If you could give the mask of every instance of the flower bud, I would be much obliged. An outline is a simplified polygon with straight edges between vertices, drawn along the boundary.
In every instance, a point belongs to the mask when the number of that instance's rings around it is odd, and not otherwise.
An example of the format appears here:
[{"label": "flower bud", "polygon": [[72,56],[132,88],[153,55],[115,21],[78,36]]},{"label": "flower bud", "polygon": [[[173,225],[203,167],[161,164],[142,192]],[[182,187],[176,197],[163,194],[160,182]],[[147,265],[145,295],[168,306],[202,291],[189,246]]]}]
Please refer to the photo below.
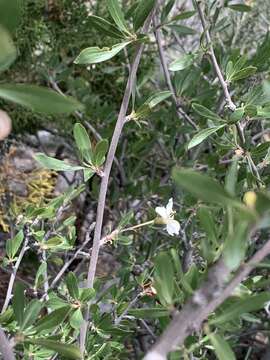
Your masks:
[{"label": "flower bud", "polygon": [[254,209],[257,198],[257,196],[255,192],[253,191],[249,191],[244,194],[244,198],[243,199],[245,203],[250,209]]}]

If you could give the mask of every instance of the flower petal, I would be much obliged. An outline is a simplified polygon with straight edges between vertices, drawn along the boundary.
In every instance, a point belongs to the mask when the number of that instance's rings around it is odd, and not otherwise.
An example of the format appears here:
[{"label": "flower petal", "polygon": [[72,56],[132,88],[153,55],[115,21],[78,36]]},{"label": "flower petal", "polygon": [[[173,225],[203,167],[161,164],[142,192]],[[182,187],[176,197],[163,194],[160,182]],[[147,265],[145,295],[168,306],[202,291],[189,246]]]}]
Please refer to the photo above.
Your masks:
[{"label": "flower petal", "polygon": [[156,207],[155,210],[157,214],[161,217],[165,219],[167,219],[167,212],[165,207]]},{"label": "flower petal", "polygon": [[173,198],[170,198],[166,207],[167,217],[171,217],[170,216],[172,212],[173,206]]},{"label": "flower petal", "polygon": [[166,229],[169,235],[173,236],[174,235],[179,235],[180,229],[180,225],[178,221],[176,220],[171,219],[167,222]]}]

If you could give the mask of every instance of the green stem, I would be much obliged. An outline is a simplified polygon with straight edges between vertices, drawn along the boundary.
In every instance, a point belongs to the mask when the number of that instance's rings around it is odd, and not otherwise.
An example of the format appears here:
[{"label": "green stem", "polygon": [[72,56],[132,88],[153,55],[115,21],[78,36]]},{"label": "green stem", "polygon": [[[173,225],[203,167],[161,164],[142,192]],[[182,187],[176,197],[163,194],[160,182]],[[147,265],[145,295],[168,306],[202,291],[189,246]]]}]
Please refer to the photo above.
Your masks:
[{"label": "green stem", "polygon": [[151,220],[149,221],[148,221],[144,223],[139,224],[128,228],[122,229],[120,232],[132,231],[142,227],[145,226],[149,225],[154,224],[155,220]]}]

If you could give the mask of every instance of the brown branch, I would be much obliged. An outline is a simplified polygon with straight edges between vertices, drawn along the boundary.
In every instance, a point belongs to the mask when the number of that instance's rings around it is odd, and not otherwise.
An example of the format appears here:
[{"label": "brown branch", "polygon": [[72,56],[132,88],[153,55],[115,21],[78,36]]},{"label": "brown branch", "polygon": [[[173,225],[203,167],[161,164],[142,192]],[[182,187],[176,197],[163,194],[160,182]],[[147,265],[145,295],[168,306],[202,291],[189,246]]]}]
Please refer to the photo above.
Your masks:
[{"label": "brown branch", "polygon": [[[122,102],[117,120],[104,167],[104,176],[102,177],[98,201],[96,223],[91,256],[86,284],[86,287],[92,288],[93,287],[101,242],[100,243],[106,197],[108,188],[108,184],[111,170],[116,151],[125,122],[131,95],[136,80],[136,76],[143,50],[145,44],[139,44],[136,49],[133,61],[131,65],[128,79]],[[84,351],[89,315],[89,309],[87,309],[84,318],[85,320],[81,328],[80,335],[80,347],[82,354]],[[147,33],[149,29],[154,12],[153,10],[145,22],[141,33]]]},{"label": "brown branch", "polygon": [[207,279],[200,289],[196,291],[190,300],[185,304],[181,310],[175,317],[157,342],[147,354],[143,360],[165,360],[168,353],[174,350],[183,344],[187,336],[200,329],[203,321],[220,305],[231,295],[236,286],[242,282],[256,266],[256,264],[263,260],[266,256],[270,254],[270,240],[268,240],[265,245],[252,256],[249,261],[241,266],[230,281],[226,284],[230,271],[221,258],[209,271],[209,274]]},{"label": "brown branch", "polygon": [[0,328],[0,351],[3,357],[3,360],[16,360],[12,348],[11,344],[8,339],[5,333],[1,327]]}]

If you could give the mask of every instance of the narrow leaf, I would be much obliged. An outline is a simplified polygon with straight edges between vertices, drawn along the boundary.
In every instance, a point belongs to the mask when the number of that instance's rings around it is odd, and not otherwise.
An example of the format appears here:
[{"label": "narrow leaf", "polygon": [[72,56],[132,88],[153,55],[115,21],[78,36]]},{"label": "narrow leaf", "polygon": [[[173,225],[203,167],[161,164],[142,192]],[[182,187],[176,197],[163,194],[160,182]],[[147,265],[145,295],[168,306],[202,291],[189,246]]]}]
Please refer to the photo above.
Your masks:
[{"label": "narrow leaf", "polygon": [[82,105],[77,101],[73,98],[61,95],[54,91],[41,87],[33,85],[17,84],[0,84],[0,97],[6,100],[11,101],[41,113],[52,114],[70,113],[76,110],[82,109]]},{"label": "narrow leaf", "polygon": [[217,334],[211,334],[210,333],[209,338],[213,346],[218,359],[221,360],[236,360],[236,358],[230,346],[226,340],[219,335]]},{"label": "narrow leaf", "polygon": [[128,314],[136,317],[137,318],[146,319],[150,318],[151,319],[166,317],[170,315],[170,311],[163,307],[156,307],[154,308],[148,308],[134,309],[130,309],[128,312]]},{"label": "narrow leaf", "polygon": [[220,184],[213,179],[207,176],[194,171],[189,169],[182,169],[174,168],[172,175],[174,181],[176,185],[192,193],[196,197],[208,202],[216,203],[222,205],[239,205],[239,203],[230,196],[223,188]]},{"label": "narrow leaf", "polygon": [[95,148],[94,160],[94,164],[97,166],[101,166],[104,162],[105,160],[105,156],[107,152],[109,144],[107,139],[101,139],[97,144]]},{"label": "narrow leaf", "polygon": [[124,38],[124,36],[123,34],[117,27],[106,20],[97,16],[92,15],[88,17],[89,20],[91,25],[99,31],[110,37],[112,37],[118,39]]},{"label": "narrow leaf", "polygon": [[81,309],[79,308],[77,309],[76,309],[70,317],[70,325],[75,329],[79,329],[81,326],[84,320],[82,314]]},{"label": "narrow leaf", "polygon": [[0,50],[1,48],[0,55],[0,72],[1,72],[9,68],[11,64],[15,61],[17,53],[12,39],[9,33],[1,26],[0,27]]},{"label": "narrow leaf", "polygon": [[36,338],[38,339],[27,339],[27,342],[32,344],[41,346],[43,347],[54,351],[68,359],[72,359],[76,360],[78,359],[82,359],[82,356],[78,347],[77,346],[65,343],[58,342],[53,340],[40,338]]},{"label": "narrow leaf", "polygon": [[240,4],[232,4],[228,5],[228,9],[229,8],[236,11],[241,12],[248,12],[252,10],[253,9],[249,6],[244,4],[238,3]]},{"label": "narrow leaf", "polygon": [[224,259],[225,264],[232,270],[236,270],[244,259],[247,245],[248,241],[248,228],[249,222],[241,220],[235,227],[233,234],[229,234],[226,240],[224,249],[223,253]]},{"label": "narrow leaf", "polygon": [[45,330],[49,330],[57,328],[65,319],[71,309],[70,306],[65,306],[51,312],[51,313],[41,318],[37,323],[35,327],[36,334],[37,333],[38,333]]},{"label": "narrow leaf", "polygon": [[117,54],[124,48],[129,44],[131,43],[131,41],[127,41],[127,42],[120,43],[113,46],[111,48],[107,47],[102,48],[96,47],[92,47],[84,49],[75,60],[74,63],[77,64],[91,64],[98,63],[109,60]]},{"label": "narrow leaf", "polygon": [[112,18],[119,29],[124,32],[128,34],[129,34],[125,19],[124,20],[124,15],[119,5],[119,4],[118,0],[107,0],[107,4],[108,10]]},{"label": "narrow leaf", "polygon": [[170,20],[170,22],[174,21],[183,20],[191,17],[195,15],[196,13],[196,11],[185,11],[187,12],[182,12],[182,13],[175,16]]},{"label": "narrow leaf", "polygon": [[44,305],[38,300],[37,299],[33,299],[27,306],[25,309],[23,317],[23,321],[21,326],[21,330],[27,329],[29,327],[35,322],[41,310]]},{"label": "narrow leaf", "polygon": [[42,153],[38,153],[35,155],[35,159],[44,167],[52,170],[59,171],[75,171],[83,169],[83,167],[79,166],[74,166],[67,164],[63,161],[50,157]]},{"label": "narrow leaf", "polygon": [[76,123],[74,126],[73,132],[76,144],[80,152],[82,158],[86,160],[87,162],[91,164],[92,160],[92,148],[90,139],[88,134],[86,130],[80,123]]},{"label": "narrow leaf", "polygon": [[14,312],[15,318],[19,326],[21,326],[23,322],[24,309],[25,305],[25,299],[24,292],[25,288],[23,284],[19,283],[18,282],[15,286],[14,295],[12,303],[13,310]]},{"label": "narrow leaf", "polygon": [[22,243],[24,238],[24,235],[23,230],[20,230],[13,239],[9,239],[6,244],[7,254],[9,258],[14,258]]},{"label": "narrow leaf", "polygon": [[136,31],[142,26],[150,13],[154,7],[156,2],[156,0],[140,0],[140,1],[135,11],[134,22],[133,20],[134,30]]},{"label": "narrow leaf", "polygon": [[270,300],[270,292],[263,292],[257,295],[249,296],[236,302],[234,302],[223,311],[220,315],[216,315],[213,319],[209,321],[210,324],[221,325],[227,322],[235,320],[245,313],[256,311],[264,307],[265,303]]},{"label": "narrow leaf", "polygon": [[173,303],[174,291],[174,270],[170,255],[162,251],[157,257],[155,261],[155,273],[154,280],[155,288],[157,289],[158,295],[162,304],[166,306],[166,305],[170,305]]},{"label": "narrow leaf", "polygon": [[146,100],[144,104],[148,104],[151,110],[153,108],[161,102],[165,100],[166,99],[171,96],[171,91],[163,91],[156,93],[152,95]]},{"label": "narrow leaf", "polygon": [[198,145],[206,139],[211,135],[215,133],[222,128],[224,128],[225,124],[222,125],[213,127],[212,127],[201,131],[194,136],[188,144],[187,150],[188,148],[188,150]]},{"label": "narrow leaf", "polygon": [[200,115],[214,121],[221,122],[223,122],[223,119],[221,118],[216,114],[202,105],[194,103],[193,102],[192,107],[196,113],[197,112]]},{"label": "narrow leaf", "polygon": [[252,75],[256,73],[257,68],[253,66],[249,66],[247,67],[242,69],[235,73],[231,76],[230,81],[237,81],[243,79]]},{"label": "narrow leaf", "polygon": [[194,54],[184,54],[186,55],[182,55],[179,59],[177,59],[170,64],[169,66],[169,70],[172,71],[179,71],[184,69],[192,65],[195,59],[196,59],[196,55]]},{"label": "narrow leaf", "polygon": [[77,279],[73,272],[69,272],[66,279],[66,284],[70,295],[73,299],[77,300],[79,297],[79,289]]}]

